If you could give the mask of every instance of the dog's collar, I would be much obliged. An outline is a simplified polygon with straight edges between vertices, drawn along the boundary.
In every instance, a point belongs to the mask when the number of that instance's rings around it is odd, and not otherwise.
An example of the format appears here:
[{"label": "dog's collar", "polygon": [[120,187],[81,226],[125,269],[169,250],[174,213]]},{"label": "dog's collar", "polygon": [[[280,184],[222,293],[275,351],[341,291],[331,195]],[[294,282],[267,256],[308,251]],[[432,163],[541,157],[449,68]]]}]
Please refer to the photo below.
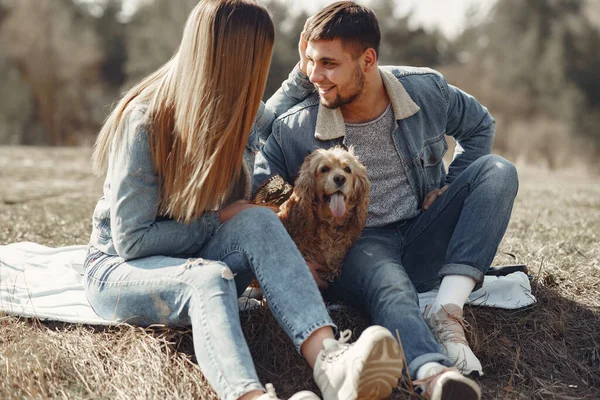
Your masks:
[{"label": "dog's collar", "polygon": [[[380,68],[379,71],[392,106],[394,114],[396,120],[401,120],[409,117],[418,112],[420,108],[411,98],[402,84],[395,76],[392,72]],[[330,109],[320,104],[319,105],[315,133],[315,138],[319,140],[331,140],[345,136],[345,123],[340,109]]]}]

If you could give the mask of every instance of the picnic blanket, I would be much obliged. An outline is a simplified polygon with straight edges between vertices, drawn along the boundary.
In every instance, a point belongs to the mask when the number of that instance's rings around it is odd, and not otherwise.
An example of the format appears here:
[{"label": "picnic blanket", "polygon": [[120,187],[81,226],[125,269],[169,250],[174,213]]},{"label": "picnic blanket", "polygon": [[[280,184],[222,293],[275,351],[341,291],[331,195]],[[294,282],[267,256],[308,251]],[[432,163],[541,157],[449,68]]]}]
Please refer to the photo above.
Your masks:
[{"label": "picnic blanket", "polygon": [[[0,312],[28,317],[36,317],[42,320],[51,320],[85,324],[106,325],[115,324],[97,316],[87,300],[84,289],[83,276],[83,264],[87,246],[72,246],[53,248],[30,242],[22,242],[0,246]],[[532,294],[528,276],[521,272],[515,272],[504,277],[486,276],[482,288],[472,293],[469,297],[468,303],[472,305],[512,309],[518,309],[537,302]],[[421,309],[432,303],[436,295],[436,291],[419,294]],[[240,301],[240,305],[249,303]]]}]

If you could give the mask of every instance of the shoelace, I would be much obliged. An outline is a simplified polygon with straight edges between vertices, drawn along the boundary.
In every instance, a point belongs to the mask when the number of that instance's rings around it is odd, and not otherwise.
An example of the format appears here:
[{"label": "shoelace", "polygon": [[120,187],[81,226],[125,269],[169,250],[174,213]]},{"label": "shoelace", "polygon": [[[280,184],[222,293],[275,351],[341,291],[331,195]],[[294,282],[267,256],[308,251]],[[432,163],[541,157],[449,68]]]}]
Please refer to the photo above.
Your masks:
[{"label": "shoelace", "polygon": [[412,381],[413,386],[422,387],[423,391],[423,394],[431,395],[431,386],[434,381],[440,376],[445,373],[451,371],[458,371],[457,367],[449,367],[443,369],[436,373],[419,380]]},{"label": "shoelace", "polygon": [[340,337],[338,341],[339,344],[346,344],[350,339],[352,335],[352,331],[350,330],[345,330],[340,333]]},{"label": "shoelace", "polygon": [[276,393],[274,386],[270,383],[267,383],[265,386],[266,390],[266,394],[267,394],[269,398],[276,399],[278,399]]},{"label": "shoelace", "polygon": [[321,359],[326,361],[326,359],[330,362],[339,357],[348,349],[350,348],[350,344],[346,344],[350,339],[352,335],[352,330],[346,330],[341,332],[340,333],[340,337],[337,341],[337,348],[332,348],[325,351],[321,352]]},{"label": "shoelace", "polygon": [[[441,342],[455,342],[464,344],[468,346],[468,344],[465,337],[464,330],[467,325],[463,318],[457,317],[451,313],[447,313],[447,319],[440,319],[435,315],[433,319],[436,325],[434,329],[434,332],[438,337]],[[456,327],[457,323],[460,328]]]}]

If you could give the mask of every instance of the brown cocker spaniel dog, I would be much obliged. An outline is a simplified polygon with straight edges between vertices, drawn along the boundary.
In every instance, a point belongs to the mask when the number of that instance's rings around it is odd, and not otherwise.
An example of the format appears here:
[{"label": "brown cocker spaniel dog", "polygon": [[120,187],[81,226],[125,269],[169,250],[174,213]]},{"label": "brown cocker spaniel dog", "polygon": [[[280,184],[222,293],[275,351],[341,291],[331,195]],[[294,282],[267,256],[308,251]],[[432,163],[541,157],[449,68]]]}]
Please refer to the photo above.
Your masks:
[{"label": "brown cocker spaniel dog", "polygon": [[307,262],[318,263],[327,269],[327,273],[320,277],[331,282],[340,275],[342,262],[351,245],[359,236],[366,223],[370,195],[370,185],[365,168],[354,154],[352,148],[348,150],[337,146],[328,150],[320,149],[307,156],[302,165],[291,196],[280,208],[279,217]]}]

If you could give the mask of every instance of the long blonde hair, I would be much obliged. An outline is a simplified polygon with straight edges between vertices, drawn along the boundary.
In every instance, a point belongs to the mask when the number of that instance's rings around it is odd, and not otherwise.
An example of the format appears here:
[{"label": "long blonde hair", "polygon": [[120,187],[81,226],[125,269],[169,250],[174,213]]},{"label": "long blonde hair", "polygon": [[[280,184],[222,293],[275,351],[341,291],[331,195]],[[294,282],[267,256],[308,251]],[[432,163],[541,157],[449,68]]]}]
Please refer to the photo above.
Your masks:
[{"label": "long blonde hair", "polygon": [[169,62],[128,91],[108,117],[96,141],[92,158],[94,171],[98,174],[104,173],[110,154],[122,139],[123,122],[132,105],[148,104],[148,132],[154,165],[160,180],[159,213],[188,222],[220,204],[232,183],[239,177],[243,167],[243,152],[265,87],[274,41],[274,27],[268,12],[254,0],[203,0],[191,11],[185,26],[180,47]]}]

